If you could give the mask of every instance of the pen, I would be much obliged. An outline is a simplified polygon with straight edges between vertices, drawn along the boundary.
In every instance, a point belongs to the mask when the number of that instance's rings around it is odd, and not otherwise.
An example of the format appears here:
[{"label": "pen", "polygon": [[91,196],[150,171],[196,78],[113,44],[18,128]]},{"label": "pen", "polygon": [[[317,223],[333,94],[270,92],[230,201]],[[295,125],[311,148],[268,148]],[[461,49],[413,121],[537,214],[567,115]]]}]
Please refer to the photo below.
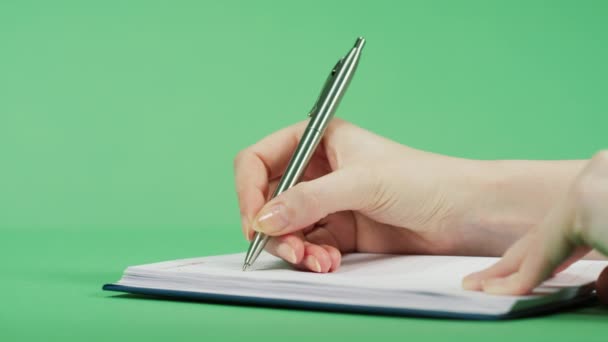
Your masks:
[{"label": "pen", "polygon": [[[307,126],[298,144],[278,185],[271,198],[275,197],[296,184],[306,168],[328,125],[355,72],[365,40],[362,36],[356,40],[354,47],[343,57],[337,63],[332,69],[326,81],[316,102],[308,115],[310,118]],[[243,268],[243,272],[252,266],[265,246],[270,237],[257,231],[246,253]]]}]

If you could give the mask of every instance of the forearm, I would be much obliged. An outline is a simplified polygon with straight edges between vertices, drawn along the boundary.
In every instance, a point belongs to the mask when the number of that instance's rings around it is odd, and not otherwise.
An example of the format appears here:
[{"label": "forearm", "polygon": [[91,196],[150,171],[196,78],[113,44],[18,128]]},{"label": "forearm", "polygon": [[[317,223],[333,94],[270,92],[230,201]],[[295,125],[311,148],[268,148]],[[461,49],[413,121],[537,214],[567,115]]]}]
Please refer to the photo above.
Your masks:
[{"label": "forearm", "polygon": [[478,171],[477,189],[473,193],[468,204],[469,210],[463,213],[460,224],[463,240],[464,249],[473,254],[486,255],[501,255],[514,242],[531,228],[540,222],[546,214],[558,201],[564,197],[575,178],[587,162],[583,160],[561,161],[542,161],[505,160],[501,161],[482,161],[476,162]]}]

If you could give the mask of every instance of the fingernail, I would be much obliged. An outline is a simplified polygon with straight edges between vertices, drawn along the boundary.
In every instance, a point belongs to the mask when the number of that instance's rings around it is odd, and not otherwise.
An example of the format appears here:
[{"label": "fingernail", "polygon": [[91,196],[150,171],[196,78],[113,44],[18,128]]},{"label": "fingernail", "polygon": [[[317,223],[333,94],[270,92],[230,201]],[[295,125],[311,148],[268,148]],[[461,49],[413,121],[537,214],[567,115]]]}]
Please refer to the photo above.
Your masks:
[{"label": "fingernail", "polygon": [[276,233],[282,230],[288,226],[287,210],[285,206],[281,204],[277,204],[261,214],[257,220],[257,227],[253,228],[261,232],[269,234]]},{"label": "fingernail", "polygon": [[309,268],[311,270],[318,273],[322,272],[320,264],[317,258],[311,255],[307,256],[306,255],[304,262],[305,266]]},{"label": "fingernail", "polygon": [[295,251],[288,243],[284,242],[278,245],[277,249],[277,253],[280,257],[293,264],[295,264],[297,260],[296,256]]}]

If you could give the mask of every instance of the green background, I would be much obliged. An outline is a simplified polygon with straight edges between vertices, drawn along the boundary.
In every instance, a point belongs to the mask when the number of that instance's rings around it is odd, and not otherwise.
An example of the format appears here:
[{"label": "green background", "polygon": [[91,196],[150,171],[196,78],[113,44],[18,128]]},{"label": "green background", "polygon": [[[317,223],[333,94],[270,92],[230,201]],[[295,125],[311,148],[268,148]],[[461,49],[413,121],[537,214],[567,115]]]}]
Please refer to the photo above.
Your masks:
[{"label": "green background", "polygon": [[608,310],[597,307],[526,320],[488,323],[371,316],[135,299],[100,291],[102,283],[117,280],[125,266],[163,260],[244,250],[232,176],[233,155],[269,133],[305,118],[331,66],[362,34],[368,41],[357,74],[336,115],[412,147],[458,156],[487,159],[510,158],[551,159],[589,158],[595,151],[607,147],[608,107],[608,2],[602,1],[340,1],[6,1],[0,3],[0,261],[1,269],[0,340],[38,339],[43,340],[159,340],[193,338],[310,340],[322,337],[367,341],[380,338],[419,339],[505,340],[510,339],[571,340],[582,334],[585,340],[605,340],[608,332]]}]

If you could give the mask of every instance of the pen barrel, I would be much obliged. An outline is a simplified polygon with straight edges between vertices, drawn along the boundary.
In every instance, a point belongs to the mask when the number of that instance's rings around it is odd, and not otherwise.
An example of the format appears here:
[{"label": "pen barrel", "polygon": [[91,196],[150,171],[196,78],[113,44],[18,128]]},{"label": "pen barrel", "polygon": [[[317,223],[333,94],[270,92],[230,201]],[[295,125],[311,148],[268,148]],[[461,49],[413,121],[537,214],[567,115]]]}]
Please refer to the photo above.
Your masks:
[{"label": "pen barrel", "polygon": [[313,120],[310,120],[308,125],[301,138],[292,157],[289,162],[284,174],[281,178],[279,183],[272,196],[272,199],[281,193],[294,186],[299,180],[306,169],[310,160],[321,140],[322,132],[319,132],[313,125]]},{"label": "pen barrel", "polygon": [[[286,170],[272,196],[272,199],[281,193],[294,186],[299,180],[303,174],[315,150],[319,144],[321,139],[322,133],[315,129],[311,120],[308,125],[301,138],[292,157],[289,162]],[[245,265],[252,265],[260,254],[270,237],[257,231],[248,249],[245,260]]]},{"label": "pen barrel", "polygon": [[[310,120],[294,152],[280,181],[271,198],[275,197],[292,187],[298,182],[305,171],[311,158],[322,139],[323,134],[334,114],[338,105],[352,78],[357,66],[362,47],[365,41],[360,37],[347,55],[339,61],[333,69],[330,77],[326,82],[317,101],[309,114]],[[245,259],[243,270],[245,270],[255,262],[270,237],[257,231],[249,247]]]}]

